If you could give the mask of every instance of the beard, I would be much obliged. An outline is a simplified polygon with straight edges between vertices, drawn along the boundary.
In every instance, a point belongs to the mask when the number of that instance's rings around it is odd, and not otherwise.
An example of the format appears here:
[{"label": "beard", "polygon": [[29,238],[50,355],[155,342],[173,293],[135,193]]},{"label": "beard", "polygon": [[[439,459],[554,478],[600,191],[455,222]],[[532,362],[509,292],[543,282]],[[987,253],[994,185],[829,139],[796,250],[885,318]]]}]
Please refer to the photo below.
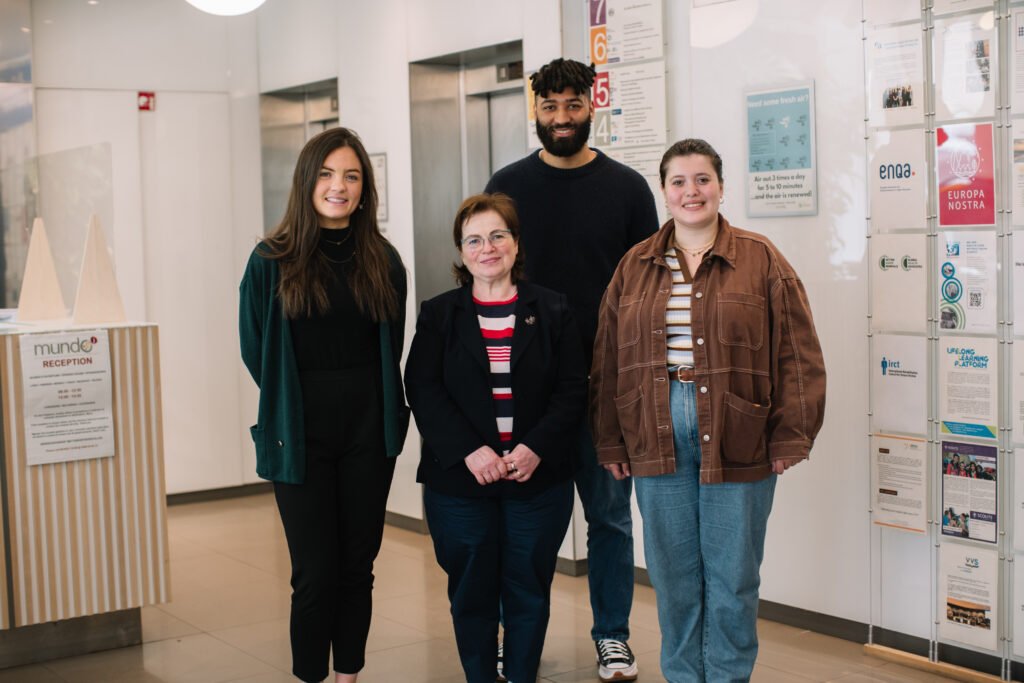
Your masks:
[{"label": "beard", "polygon": [[[555,126],[545,126],[537,120],[536,126],[536,132],[545,150],[558,157],[571,157],[582,149],[587,142],[590,134],[591,124],[589,118],[582,123],[569,126],[574,130],[574,135],[564,138],[559,138],[554,135]],[[559,129],[567,126],[558,126]]]}]

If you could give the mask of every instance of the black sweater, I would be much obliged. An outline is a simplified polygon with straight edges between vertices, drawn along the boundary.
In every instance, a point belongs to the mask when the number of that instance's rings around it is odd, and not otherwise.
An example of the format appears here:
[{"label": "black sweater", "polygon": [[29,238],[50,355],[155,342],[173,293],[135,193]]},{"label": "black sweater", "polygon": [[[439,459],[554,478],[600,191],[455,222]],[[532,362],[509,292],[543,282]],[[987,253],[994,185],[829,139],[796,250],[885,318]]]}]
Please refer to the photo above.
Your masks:
[{"label": "black sweater", "polygon": [[486,193],[502,192],[515,199],[521,230],[520,248],[524,250],[526,277],[532,282],[565,294],[580,331],[588,373],[591,363],[600,301],[619,261],[629,248],[656,232],[659,226],[654,198],[646,181],[639,173],[595,150],[597,157],[580,168],[559,169],[542,162],[538,151],[496,172],[486,186]]}]

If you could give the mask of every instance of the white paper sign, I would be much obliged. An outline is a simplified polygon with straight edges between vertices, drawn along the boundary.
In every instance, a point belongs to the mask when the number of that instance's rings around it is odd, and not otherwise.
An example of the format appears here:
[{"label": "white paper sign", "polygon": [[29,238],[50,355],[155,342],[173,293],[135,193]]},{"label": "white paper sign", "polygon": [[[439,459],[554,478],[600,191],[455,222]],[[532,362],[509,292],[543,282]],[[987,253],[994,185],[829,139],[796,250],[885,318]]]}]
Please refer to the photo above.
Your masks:
[{"label": "white paper sign", "polygon": [[1011,87],[1011,94],[1012,112],[1017,113],[1024,111],[1024,7],[1011,7],[1012,22],[1011,73],[1012,82]]},{"label": "white paper sign", "polygon": [[997,645],[998,603],[998,551],[954,543],[944,543],[941,548],[940,599],[940,638],[994,651]]},{"label": "white paper sign", "polygon": [[111,456],[115,455],[112,410],[112,385],[108,334],[106,329],[48,334],[25,334],[19,339],[21,363],[26,457],[28,465],[35,465]]},{"label": "white paper sign", "polygon": [[875,31],[865,41],[867,64],[867,79],[869,98],[869,122],[871,126],[923,123],[924,115],[923,101],[925,96],[922,53],[922,32],[920,24],[912,24]]},{"label": "white paper sign", "polygon": [[997,370],[997,340],[988,338],[956,337],[940,337],[939,342],[939,390],[941,430],[943,434],[993,439],[997,438],[998,379]]},{"label": "white paper sign", "polygon": [[877,334],[873,336],[872,353],[871,406],[873,431],[878,431],[926,434],[928,426],[927,417],[927,340],[923,337],[915,337]]},{"label": "white paper sign", "polygon": [[939,233],[938,245],[940,329],[987,333],[995,333],[997,318],[997,271],[998,263],[996,247],[997,240],[994,232],[945,231]]},{"label": "white paper sign", "polygon": [[873,235],[870,240],[871,263],[872,321],[872,330],[917,332],[924,333],[927,325],[926,298],[927,289],[926,260],[927,243],[925,235]]},{"label": "white paper sign", "polygon": [[1013,642],[1013,655],[1017,657],[1024,657],[1024,555],[1016,554],[1013,564],[1013,631],[1014,635]]},{"label": "white paper sign", "polygon": [[994,13],[990,11],[982,13],[935,20],[933,53],[936,118],[941,120],[989,116],[994,115],[997,55],[994,27]]},{"label": "white paper sign", "polygon": [[1013,205],[1011,214],[1012,224],[1017,225],[1024,225],[1024,121],[1013,120],[1012,127],[1011,153],[1012,157],[1011,174],[1011,185]]},{"label": "white paper sign", "polygon": [[659,209],[659,216],[663,224],[669,217],[668,211],[663,200],[663,195],[660,184],[660,164],[664,151],[663,146],[640,147],[623,149],[610,148],[606,150],[607,156],[620,162],[632,168],[641,174],[647,181]]},{"label": "white paper sign", "polygon": [[925,155],[925,134],[923,129],[895,131],[875,130],[872,136],[872,161],[869,169],[870,185],[870,215],[872,232],[883,232],[894,229],[926,228],[926,213],[928,177]]},{"label": "white paper sign", "polygon": [[[1012,431],[1012,440],[1016,443],[1024,443],[1024,342],[1019,342],[1012,344],[1012,378],[1011,389],[1012,393],[1010,414],[1010,420]],[[1020,526],[1021,532],[1024,535],[1024,526]],[[1024,463],[1020,467],[1024,472]]]},{"label": "white paper sign", "polygon": [[1011,272],[1014,321],[1014,334],[1018,337],[1024,336],[1024,231],[1014,234],[1012,241],[1012,267]]},{"label": "white paper sign", "polygon": [[598,147],[604,148],[613,147],[665,144],[667,133],[665,68],[663,59],[654,62],[616,66],[603,70],[599,69],[595,77],[593,93],[594,118],[592,124],[592,137]]},{"label": "white paper sign", "polygon": [[872,519],[875,524],[921,533],[926,533],[926,486],[927,482],[926,463],[926,440],[894,437],[875,434],[872,438]]},{"label": "white paper sign", "polygon": [[[1024,448],[1016,448],[1014,452],[1015,461],[1013,499],[1014,521],[1014,549],[1019,552],[1024,552]],[[1016,584],[1015,591],[1017,602],[1024,602],[1024,585]],[[1015,631],[1022,641],[1024,639],[1024,631]],[[1019,555],[1015,561],[1021,562]]]}]

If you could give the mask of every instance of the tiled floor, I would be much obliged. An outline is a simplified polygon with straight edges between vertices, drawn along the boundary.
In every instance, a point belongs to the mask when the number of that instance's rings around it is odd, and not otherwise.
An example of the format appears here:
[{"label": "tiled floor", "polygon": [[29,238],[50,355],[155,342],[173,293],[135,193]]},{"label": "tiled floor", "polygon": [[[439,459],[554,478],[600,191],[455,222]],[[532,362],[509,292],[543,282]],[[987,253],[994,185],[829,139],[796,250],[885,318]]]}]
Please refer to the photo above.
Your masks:
[{"label": "tiled floor", "polygon": [[[142,609],[144,645],[0,671],[0,683],[215,683],[219,682],[280,683],[291,681],[288,639],[289,563],[285,542],[271,494],[233,500],[175,506],[169,509],[172,603]],[[455,682],[463,680],[448,612],[444,575],[436,565],[428,537],[388,526],[376,568],[375,610],[362,681]],[[944,679],[862,655],[861,645],[761,620],[759,627],[761,646],[753,681],[765,682],[842,681],[936,681]],[[555,576],[552,615],[541,668],[541,680],[565,683],[597,680],[593,646],[589,638],[590,614],[586,577]],[[653,590],[637,585],[631,623],[631,645],[639,658],[641,682],[662,681],[658,661],[659,636]]]}]

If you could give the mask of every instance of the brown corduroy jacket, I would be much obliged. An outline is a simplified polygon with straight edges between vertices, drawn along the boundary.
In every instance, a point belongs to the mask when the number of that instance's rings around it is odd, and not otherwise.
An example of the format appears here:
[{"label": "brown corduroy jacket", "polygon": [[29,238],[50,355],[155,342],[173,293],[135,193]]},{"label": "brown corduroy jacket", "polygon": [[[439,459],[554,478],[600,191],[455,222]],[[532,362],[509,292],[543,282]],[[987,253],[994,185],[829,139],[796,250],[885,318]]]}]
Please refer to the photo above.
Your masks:
[{"label": "brown corduroy jacket", "polygon": [[[807,458],[823,419],[825,398],[825,368],[806,293],[795,271],[766,237],[733,227],[720,214],[718,237],[694,274],[691,295],[691,325],[699,434],[702,452],[701,483],[746,482],[768,478],[772,459]],[[664,254],[673,237],[674,225],[671,219],[659,232],[632,248],[621,261],[602,299],[590,386],[591,427],[600,464],[629,463],[633,476],[652,476],[676,471],[669,400],[670,382],[666,362],[666,309],[673,281]]]}]

